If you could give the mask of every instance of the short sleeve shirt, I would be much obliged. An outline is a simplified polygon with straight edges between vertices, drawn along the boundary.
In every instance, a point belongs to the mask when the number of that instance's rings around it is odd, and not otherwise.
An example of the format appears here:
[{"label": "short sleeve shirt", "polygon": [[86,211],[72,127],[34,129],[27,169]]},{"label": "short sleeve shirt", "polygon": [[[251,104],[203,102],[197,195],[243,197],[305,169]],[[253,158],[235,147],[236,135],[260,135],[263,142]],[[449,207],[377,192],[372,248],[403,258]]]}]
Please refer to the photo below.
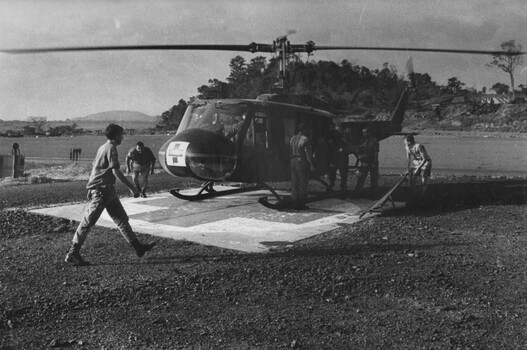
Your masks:
[{"label": "short sleeve shirt", "polygon": [[379,143],[375,138],[370,136],[366,139],[364,143],[359,146],[359,153],[358,158],[359,162],[359,166],[368,167],[378,167],[378,163]]},{"label": "short sleeve shirt", "polygon": [[151,164],[153,162],[155,162],[155,157],[152,152],[148,147],[144,147],[142,153],[138,152],[136,148],[135,147],[131,149],[130,150],[127,155],[127,158],[133,160],[133,162],[141,166],[147,166]]},{"label": "short sleeve shirt", "polygon": [[99,186],[112,185],[116,183],[116,178],[112,170],[115,169],[120,169],[120,165],[118,159],[118,154],[116,146],[109,141],[108,141],[100,147],[94,160],[91,174],[87,185],[87,189],[92,189]]},{"label": "short sleeve shirt", "polygon": [[299,157],[303,160],[307,161],[307,155],[311,150],[311,144],[309,140],[306,136],[302,135],[295,135],[291,138],[290,143],[291,153],[291,157]]}]

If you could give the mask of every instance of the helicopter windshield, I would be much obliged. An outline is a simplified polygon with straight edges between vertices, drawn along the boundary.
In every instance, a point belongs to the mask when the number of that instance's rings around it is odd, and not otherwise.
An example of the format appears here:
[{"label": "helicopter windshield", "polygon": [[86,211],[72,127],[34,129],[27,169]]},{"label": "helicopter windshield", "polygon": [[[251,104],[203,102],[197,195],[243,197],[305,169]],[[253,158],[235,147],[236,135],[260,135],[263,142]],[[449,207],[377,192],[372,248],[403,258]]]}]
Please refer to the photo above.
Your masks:
[{"label": "helicopter windshield", "polygon": [[215,104],[194,105],[190,105],[187,109],[176,134],[178,134],[184,130],[196,128],[210,131],[216,134],[221,135],[234,142],[238,139],[242,126],[247,116],[248,108],[247,104],[225,104],[213,103]]}]

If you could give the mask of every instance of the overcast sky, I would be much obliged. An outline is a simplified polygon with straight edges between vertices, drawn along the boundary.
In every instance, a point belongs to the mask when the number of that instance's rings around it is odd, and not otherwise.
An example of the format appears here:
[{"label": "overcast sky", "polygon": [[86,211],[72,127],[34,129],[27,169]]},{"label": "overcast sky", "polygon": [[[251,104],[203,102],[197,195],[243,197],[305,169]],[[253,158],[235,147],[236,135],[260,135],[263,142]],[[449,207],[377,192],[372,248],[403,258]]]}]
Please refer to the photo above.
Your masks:
[{"label": "overcast sky", "polygon": [[[183,0],[149,1],[0,0],[0,49],[15,48],[61,46],[178,44],[248,44],[252,42],[271,44],[273,40],[291,30],[297,32],[288,36],[291,43],[300,44],[312,40],[320,46],[404,46],[434,48],[495,50],[504,41],[513,39],[527,50],[527,1],[523,0],[346,0],[317,1],[313,0],[227,0],[217,1]],[[31,116],[44,116],[51,120],[72,118],[110,110],[133,110],[157,116],[182,100],[197,94],[197,88],[212,78],[223,80],[229,75],[229,61],[240,52],[172,51],[86,52],[16,55],[0,54],[0,120],[23,120]],[[380,68],[384,61],[396,65],[402,75],[407,60],[412,55],[415,72],[430,74],[437,83],[444,84],[453,76],[470,86],[490,88],[495,82],[510,83],[506,73],[485,67],[492,57],[472,55],[394,52],[320,51],[309,59],[340,61],[344,59],[374,69]],[[516,71],[516,84],[527,84],[527,70],[522,67]],[[242,54],[248,60],[258,55],[273,57],[266,53]]]}]

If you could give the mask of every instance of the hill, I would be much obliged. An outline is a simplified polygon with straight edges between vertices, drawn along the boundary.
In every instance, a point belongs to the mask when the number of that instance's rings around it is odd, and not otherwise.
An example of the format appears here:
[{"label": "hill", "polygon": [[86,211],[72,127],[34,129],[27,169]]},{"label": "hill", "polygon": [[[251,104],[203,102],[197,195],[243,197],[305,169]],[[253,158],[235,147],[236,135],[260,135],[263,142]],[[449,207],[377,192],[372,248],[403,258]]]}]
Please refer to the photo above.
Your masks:
[{"label": "hill", "polygon": [[147,123],[156,121],[156,117],[150,116],[144,113],[135,111],[115,110],[88,115],[83,117],[73,118],[72,120],[76,122],[96,121],[107,122],[145,122]]},{"label": "hill", "polygon": [[498,105],[492,110],[486,111],[482,114],[479,110],[475,110],[473,104],[453,104],[442,107],[439,115],[432,111],[426,111],[411,109],[406,112],[406,116],[404,122],[404,127],[409,130],[418,131],[452,131],[493,132],[522,133],[527,132],[527,104],[504,104]]}]

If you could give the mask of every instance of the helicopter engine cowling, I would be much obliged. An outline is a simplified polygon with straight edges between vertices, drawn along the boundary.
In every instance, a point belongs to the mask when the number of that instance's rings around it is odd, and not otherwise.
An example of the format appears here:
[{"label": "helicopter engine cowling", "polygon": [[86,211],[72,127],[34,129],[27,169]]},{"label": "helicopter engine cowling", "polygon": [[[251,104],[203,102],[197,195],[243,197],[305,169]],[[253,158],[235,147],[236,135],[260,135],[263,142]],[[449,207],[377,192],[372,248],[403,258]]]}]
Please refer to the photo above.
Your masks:
[{"label": "helicopter engine cowling", "polygon": [[162,166],[166,171],[175,176],[184,177],[193,177],[201,180],[216,181],[223,181],[230,177],[236,169],[237,161],[236,147],[234,143],[226,138],[222,135],[205,129],[187,129],[177,134],[163,145],[159,152],[159,158]]}]

